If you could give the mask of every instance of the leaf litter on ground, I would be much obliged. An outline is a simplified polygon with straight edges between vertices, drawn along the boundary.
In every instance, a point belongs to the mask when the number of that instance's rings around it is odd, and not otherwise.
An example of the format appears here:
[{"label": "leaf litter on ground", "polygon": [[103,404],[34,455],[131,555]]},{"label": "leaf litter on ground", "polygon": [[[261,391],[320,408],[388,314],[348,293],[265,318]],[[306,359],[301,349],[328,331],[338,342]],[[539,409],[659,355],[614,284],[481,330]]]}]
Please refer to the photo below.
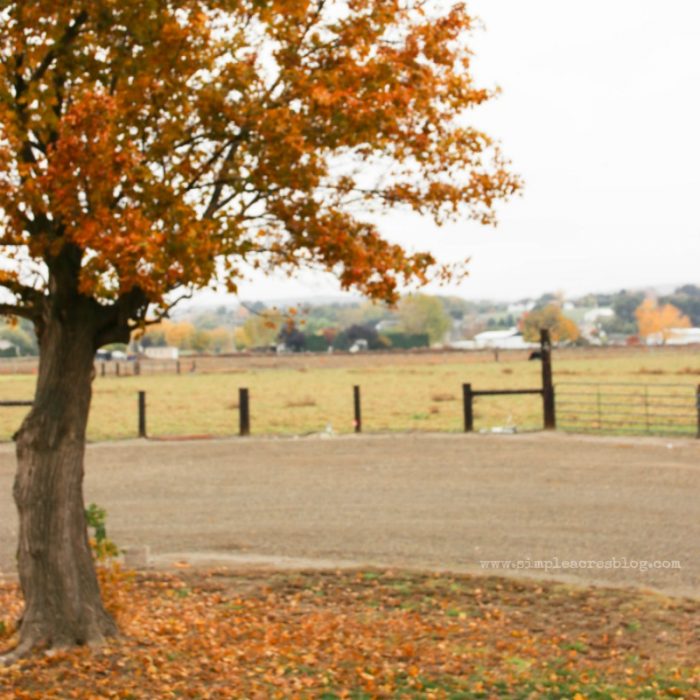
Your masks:
[{"label": "leaf litter on ground", "polygon": [[[325,698],[448,698],[481,699],[570,698],[574,700],[632,698],[700,698],[700,602],[629,590],[571,586],[509,579],[391,571],[319,572],[237,572],[225,569],[179,571],[175,574],[127,574],[107,568],[101,574],[104,595],[124,634],[98,650],[83,648],[31,658],[0,670],[0,697],[27,700],[58,698]],[[22,608],[17,586],[0,585],[0,647],[10,647],[16,634],[14,624]]]}]

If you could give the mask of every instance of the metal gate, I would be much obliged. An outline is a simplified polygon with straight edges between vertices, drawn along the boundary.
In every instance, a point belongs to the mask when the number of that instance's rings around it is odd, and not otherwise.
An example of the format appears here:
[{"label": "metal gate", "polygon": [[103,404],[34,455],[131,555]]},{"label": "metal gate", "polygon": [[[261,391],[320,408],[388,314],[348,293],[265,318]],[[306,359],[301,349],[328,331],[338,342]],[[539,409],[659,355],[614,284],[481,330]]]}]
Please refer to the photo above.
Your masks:
[{"label": "metal gate", "polygon": [[575,432],[597,432],[609,434],[632,434],[694,436],[700,437],[700,387],[684,384],[663,384],[565,382],[555,385],[557,420],[559,429]]}]

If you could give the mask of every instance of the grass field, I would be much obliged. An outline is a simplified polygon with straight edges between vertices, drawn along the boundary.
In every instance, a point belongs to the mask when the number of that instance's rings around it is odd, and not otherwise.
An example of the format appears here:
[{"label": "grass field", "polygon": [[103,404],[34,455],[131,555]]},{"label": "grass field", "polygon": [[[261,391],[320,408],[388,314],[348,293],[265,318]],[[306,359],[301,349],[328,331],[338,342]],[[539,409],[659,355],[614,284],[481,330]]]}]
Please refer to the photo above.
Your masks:
[{"label": "grass field", "polygon": [[[238,387],[250,389],[252,430],[256,434],[302,434],[326,430],[328,426],[337,434],[353,431],[352,385],[359,384],[362,390],[363,424],[364,431],[457,431],[462,429],[461,384],[469,381],[475,389],[534,388],[540,385],[540,363],[527,361],[526,353],[502,353],[498,363],[488,354],[432,354],[424,355],[302,356],[290,358],[239,358],[227,368],[200,363],[201,369],[194,373],[172,374],[149,374],[146,366],[142,376],[97,376],[94,385],[94,396],[88,435],[90,440],[134,438],[137,427],[137,391],[147,391],[148,431],[151,436],[228,435],[236,433]],[[700,379],[700,354],[695,350],[641,348],[635,351],[554,351],[554,381],[559,385],[568,382],[626,382],[651,385],[674,384],[683,386],[692,412],[692,394]],[[540,429],[543,420],[540,396],[480,398],[475,403],[475,429],[517,425],[518,430]],[[0,399],[31,399],[35,378],[30,374],[0,376]],[[26,408],[4,408],[0,413],[0,440],[8,440],[18,427]],[[691,420],[687,423],[688,435],[695,430]]]}]

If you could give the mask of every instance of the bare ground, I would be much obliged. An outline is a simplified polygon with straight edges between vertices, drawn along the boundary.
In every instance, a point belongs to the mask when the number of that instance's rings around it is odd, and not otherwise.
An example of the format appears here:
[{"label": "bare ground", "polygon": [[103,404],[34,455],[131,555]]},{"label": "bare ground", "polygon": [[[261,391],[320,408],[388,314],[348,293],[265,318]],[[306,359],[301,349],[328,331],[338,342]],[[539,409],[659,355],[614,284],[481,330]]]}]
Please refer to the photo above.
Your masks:
[{"label": "bare ground", "polygon": [[[504,436],[408,434],[292,439],[247,439],[158,442],[134,441],[96,444],[89,446],[85,502],[96,502],[108,510],[108,534],[119,546],[149,545],[155,566],[224,564],[236,567],[318,568],[369,566],[528,576],[573,582],[642,587],[700,599],[700,442],[681,440],[600,438],[553,434]],[[0,570],[11,577],[15,570],[16,518],[11,498],[14,463],[13,445],[1,445],[0,450]],[[526,568],[537,560],[588,562],[584,568],[485,570],[482,560],[520,560]],[[679,562],[680,569],[622,568],[641,562]],[[617,560],[620,568],[599,568],[598,562]]]}]

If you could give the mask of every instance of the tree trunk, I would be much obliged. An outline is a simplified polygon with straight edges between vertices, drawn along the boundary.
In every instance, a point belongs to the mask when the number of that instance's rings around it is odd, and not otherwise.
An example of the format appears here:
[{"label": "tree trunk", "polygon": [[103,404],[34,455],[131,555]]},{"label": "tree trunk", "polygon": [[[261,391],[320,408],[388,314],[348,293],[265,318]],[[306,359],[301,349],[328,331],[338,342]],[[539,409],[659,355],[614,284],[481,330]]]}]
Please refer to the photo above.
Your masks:
[{"label": "tree trunk", "polygon": [[20,657],[37,647],[57,648],[85,644],[96,644],[117,633],[116,625],[103,606],[88,539],[82,487],[83,482],[86,427],[91,397],[96,331],[88,310],[84,307],[61,312],[51,311],[44,320],[40,340],[40,362],[34,405],[15,438],[18,466],[14,489],[20,524],[18,552],[18,569],[25,605],[20,630],[20,644],[13,654]]}]

